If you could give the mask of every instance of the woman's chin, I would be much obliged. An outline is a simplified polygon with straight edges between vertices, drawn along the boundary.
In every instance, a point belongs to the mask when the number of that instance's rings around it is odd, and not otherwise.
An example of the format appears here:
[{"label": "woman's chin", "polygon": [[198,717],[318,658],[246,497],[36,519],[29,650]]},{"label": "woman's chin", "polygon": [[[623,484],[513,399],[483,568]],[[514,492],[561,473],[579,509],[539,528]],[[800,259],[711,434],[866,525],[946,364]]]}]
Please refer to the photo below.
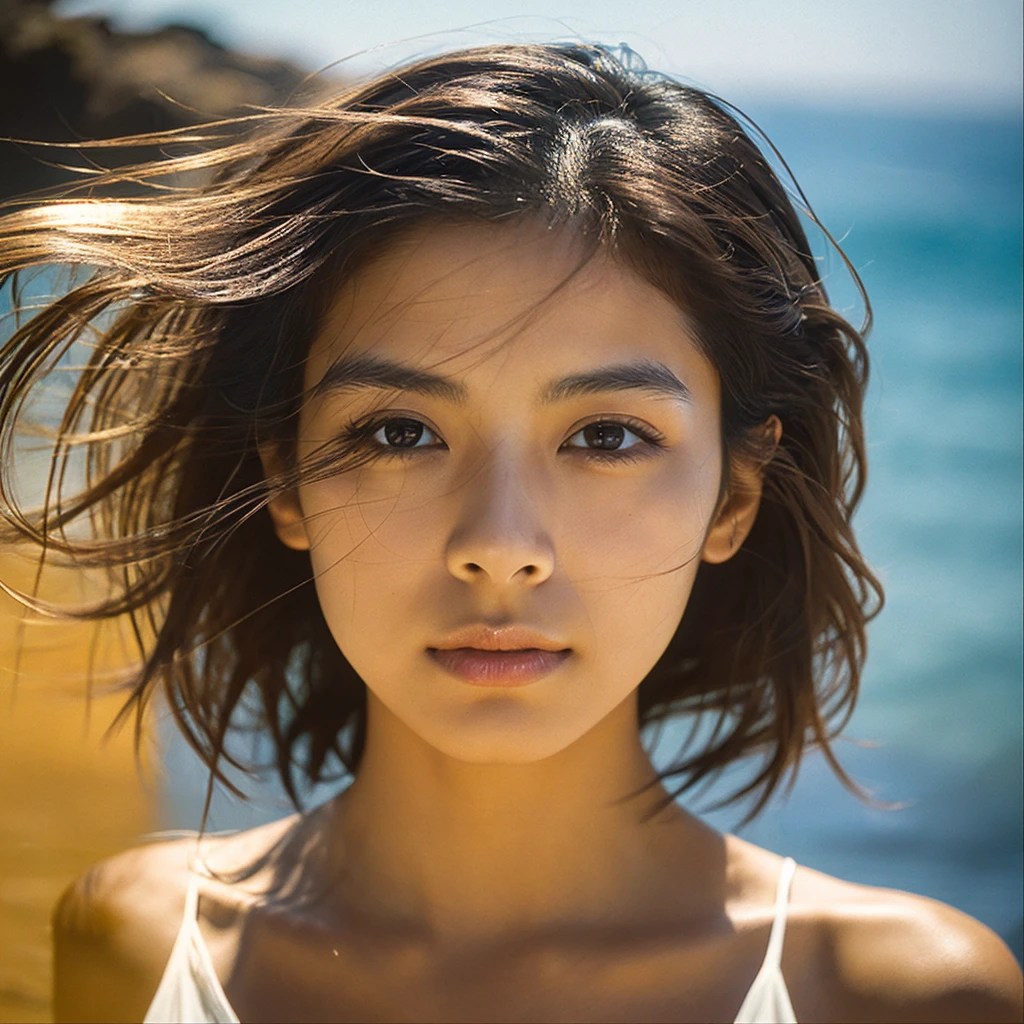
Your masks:
[{"label": "woman's chin", "polygon": [[429,729],[420,730],[421,737],[437,750],[456,761],[479,765],[522,765],[539,762],[558,754],[584,735],[588,731],[590,723],[574,723],[547,708],[525,707],[513,698],[498,697],[462,709],[443,723],[434,722]]}]

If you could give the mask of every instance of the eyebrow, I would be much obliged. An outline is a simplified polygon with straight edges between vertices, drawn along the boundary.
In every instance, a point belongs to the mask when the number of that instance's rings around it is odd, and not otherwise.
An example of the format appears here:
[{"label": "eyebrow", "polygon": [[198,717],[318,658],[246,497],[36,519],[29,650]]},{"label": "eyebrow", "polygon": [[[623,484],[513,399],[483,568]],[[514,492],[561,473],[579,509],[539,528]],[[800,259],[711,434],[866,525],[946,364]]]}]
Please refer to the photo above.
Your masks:
[{"label": "eyebrow", "polygon": [[[365,354],[342,359],[331,365],[312,391],[316,397],[335,392],[365,388],[409,391],[441,398],[456,403],[464,403],[469,395],[465,386],[439,374],[411,367],[380,356]],[[692,401],[692,393],[685,383],[665,365],[653,360],[640,360],[635,362],[616,364],[560,378],[550,383],[542,394],[541,401],[546,404],[578,397],[609,392],[644,391],[666,396],[687,402]]]},{"label": "eyebrow", "polygon": [[543,395],[543,402],[548,403],[576,397],[607,392],[640,390],[668,396],[687,402],[692,402],[692,393],[685,383],[664,364],[651,360],[641,360],[634,362],[618,364],[564,377],[551,383]]},{"label": "eyebrow", "polygon": [[464,386],[443,376],[370,354],[364,354],[339,360],[331,365],[313,389],[313,396],[317,397],[338,391],[366,388],[409,391],[441,398],[458,403],[464,402],[469,394]]}]

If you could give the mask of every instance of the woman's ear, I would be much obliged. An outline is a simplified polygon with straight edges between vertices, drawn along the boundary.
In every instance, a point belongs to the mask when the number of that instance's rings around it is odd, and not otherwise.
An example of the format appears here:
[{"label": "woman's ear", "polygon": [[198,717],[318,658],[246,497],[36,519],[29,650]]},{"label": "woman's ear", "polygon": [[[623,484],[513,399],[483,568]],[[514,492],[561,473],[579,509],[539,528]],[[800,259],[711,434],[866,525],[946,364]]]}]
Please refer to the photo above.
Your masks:
[{"label": "woman's ear", "polygon": [[780,420],[774,414],[761,426],[764,454],[755,461],[745,460],[735,462],[731,467],[728,491],[716,514],[705,540],[702,552],[702,560],[714,564],[725,562],[737,552],[751,531],[759,508],[763,487],[764,467],[770,460],[781,439],[782,427]]},{"label": "woman's ear", "polygon": [[[268,507],[277,536],[286,547],[299,551],[309,550],[310,543],[306,530],[297,488],[293,488],[271,498]],[[283,461],[276,446],[268,444],[259,446],[259,454],[265,477],[270,478],[282,472],[284,468]]]}]

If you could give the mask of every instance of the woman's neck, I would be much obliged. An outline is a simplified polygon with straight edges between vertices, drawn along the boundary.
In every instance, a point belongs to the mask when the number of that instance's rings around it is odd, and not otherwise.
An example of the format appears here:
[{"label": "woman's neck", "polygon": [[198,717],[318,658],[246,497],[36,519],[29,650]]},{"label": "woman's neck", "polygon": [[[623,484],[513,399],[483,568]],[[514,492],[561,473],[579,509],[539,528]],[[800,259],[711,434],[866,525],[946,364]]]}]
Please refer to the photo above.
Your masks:
[{"label": "woman's neck", "polygon": [[658,920],[678,924],[682,907],[699,916],[720,905],[725,881],[722,837],[673,804],[645,823],[642,819],[665,794],[660,783],[633,799],[625,798],[655,778],[654,770],[638,739],[635,698],[625,702],[575,743],[543,761],[519,765],[472,764],[454,760],[423,741],[371,696],[366,747],[356,783],[340,796],[328,817],[339,871],[339,897],[346,907],[385,925],[407,927],[440,945],[463,945],[495,938],[616,925],[656,927]]}]

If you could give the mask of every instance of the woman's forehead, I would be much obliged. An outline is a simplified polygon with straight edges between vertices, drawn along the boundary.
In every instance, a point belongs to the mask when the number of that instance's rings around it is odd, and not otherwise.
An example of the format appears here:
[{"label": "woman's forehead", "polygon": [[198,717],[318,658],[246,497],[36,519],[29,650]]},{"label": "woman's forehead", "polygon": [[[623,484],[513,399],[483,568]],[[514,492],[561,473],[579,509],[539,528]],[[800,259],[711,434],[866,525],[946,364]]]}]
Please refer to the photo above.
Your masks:
[{"label": "woman's forehead", "polygon": [[523,369],[558,371],[613,361],[657,360],[688,376],[717,376],[701,352],[686,314],[667,296],[603,250],[589,251],[572,231],[525,219],[513,225],[461,224],[423,226],[408,233],[369,264],[357,270],[340,286],[311,348],[306,375],[307,386],[314,386],[337,361],[373,353],[423,369],[437,369],[449,374],[467,373],[491,359],[501,364],[503,373]]}]

